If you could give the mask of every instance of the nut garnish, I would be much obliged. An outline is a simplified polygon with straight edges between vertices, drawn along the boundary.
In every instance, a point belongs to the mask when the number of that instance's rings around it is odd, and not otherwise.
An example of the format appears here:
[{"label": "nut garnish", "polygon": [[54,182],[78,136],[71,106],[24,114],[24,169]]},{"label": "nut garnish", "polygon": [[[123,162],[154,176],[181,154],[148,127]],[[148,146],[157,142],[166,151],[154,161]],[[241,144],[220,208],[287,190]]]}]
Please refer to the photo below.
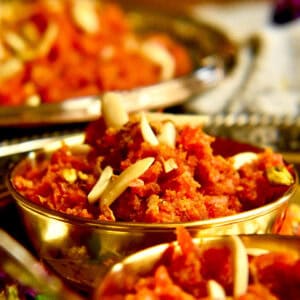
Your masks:
[{"label": "nut garnish", "polygon": [[36,55],[40,57],[47,55],[56,39],[59,31],[58,25],[54,23],[50,23],[47,28],[43,36],[42,37],[40,42],[36,50]]},{"label": "nut garnish", "polygon": [[151,145],[153,146],[157,146],[159,143],[159,142],[148,121],[146,117],[144,112],[142,112],[141,115],[141,130],[143,138],[143,139]]},{"label": "nut garnish", "polygon": [[63,178],[69,183],[71,184],[75,182],[77,179],[77,173],[75,169],[71,168],[72,169],[63,169],[62,174]]},{"label": "nut garnish", "polygon": [[177,132],[174,123],[170,122],[172,121],[167,121],[167,122],[163,124],[159,135],[158,134],[158,139],[161,144],[164,144],[172,148],[175,148],[176,142],[176,134]]},{"label": "nut garnish", "polygon": [[123,171],[123,172],[112,181],[110,183],[103,193],[100,198],[100,204],[101,212],[104,207],[110,206],[124,191],[125,191],[132,181],[136,180],[150,168],[155,159],[153,157],[149,157],[140,160],[136,162]]},{"label": "nut garnish", "polygon": [[102,172],[98,180],[88,195],[88,199],[89,203],[93,203],[97,201],[100,197],[109,184],[111,179],[113,175],[113,171],[112,167],[108,166],[102,171]]},{"label": "nut garnish", "polygon": [[237,236],[229,236],[211,241],[207,244],[210,245],[219,247],[223,246],[228,247],[231,251],[232,255],[233,271],[233,296],[238,297],[244,294],[248,287],[249,274],[248,261],[248,257],[246,248],[244,244],[241,239]]},{"label": "nut garnish", "polygon": [[178,166],[176,162],[173,158],[171,158],[165,161],[163,161],[163,163],[164,169],[166,173],[171,172],[173,170],[178,168]]},{"label": "nut garnish", "polygon": [[76,145],[70,145],[69,148],[72,154],[75,155],[85,155],[93,148],[90,145],[86,144],[78,144]]},{"label": "nut garnish", "polygon": [[161,70],[161,75],[160,73],[161,80],[166,80],[170,79],[174,76],[175,72],[175,62],[171,54],[163,46],[156,42],[151,41],[147,41],[142,44],[141,49],[142,53],[149,59],[160,66]]},{"label": "nut garnish", "polygon": [[96,33],[99,31],[100,27],[100,22],[98,16],[96,12],[96,2],[91,0],[87,1],[88,0],[74,0],[73,2],[72,11],[72,15],[74,20],[79,28],[80,28],[84,31],[91,34]]},{"label": "nut garnish", "polygon": [[207,284],[207,288],[209,299],[214,300],[225,300],[226,298],[226,294],[224,289],[219,283],[214,280],[208,280]]},{"label": "nut garnish", "polygon": [[253,161],[258,159],[258,155],[256,153],[252,152],[241,152],[231,157],[233,160],[233,166],[235,170],[237,170],[241,168],[245,164],[253,162]]},{"label": "nut garnish", "polygon": [[23,70],[23,64],[21,60],[17,58],[11,58],[7,60],[0,64],[0,79],[7,79],[15,75]]},{"label": "nut garnish", "polygon": [[24,39],[19,35],[16,33],[11,31],[7,31],[4,36],[4,40],[9,47],[18,54],[22,53],[28,46]]},{"label": "nut garnish", "polygon": [[293,177],[286,167],[282,166],[274,166],[266,169],[266,174],[269,181],[270,182],[276,184],[287,185],[287,186],[292,184],[294,183],[294,179]]},{"label": "nut garnish", "polygon": [[37,44],[40,38],[40,34],[36,25],[32,22],[26,22],[23,27],[22,30],[23,35],[26,40],[30,43],[34,45],[35,44]]},{"label": "nut garnish", "polygon": [[118,129],[122,128],[129,120],[129,117],[123,105],[123,100],[121,96],[121,95],[112,92],[108,92],[103,95],[103,96],[101,109],[104,120],[107,127]]}]

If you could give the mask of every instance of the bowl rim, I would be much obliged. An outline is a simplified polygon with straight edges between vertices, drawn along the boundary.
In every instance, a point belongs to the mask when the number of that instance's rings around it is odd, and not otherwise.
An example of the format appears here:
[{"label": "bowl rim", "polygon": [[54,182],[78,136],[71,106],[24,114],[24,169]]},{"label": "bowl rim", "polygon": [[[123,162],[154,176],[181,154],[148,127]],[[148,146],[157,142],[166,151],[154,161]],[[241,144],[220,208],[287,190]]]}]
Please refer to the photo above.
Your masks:
[{"label": "bowl rim", "polygon": [[[98,228],[103,228],[111,230],[121,230],[126,231],[130,230],[157,231],[174,230],[177,226],[181,225],[191,230],[194,229],[205,229],[213,227],[219,227],[251,220],[263,216],[276,210],[283,205],[288,203],[289,199],[295,194],[299,181],[298,175],[293,166],[294,182],[282,196],[276,200],[257,208],[226,216],[214,218],[210,218],[196,221],[184,222],[149,223],[145,222],[111,221],[103,221],[76,216],[50,209],[37,204],[27,199],[16,190],[12,181],[13,174],[20,165],[25,163],[31,159],[32,154],[45,153],[47,152],[41,150],[29,152],[26,156],[11,164],[5,178],[5,183],[11,195],[14,199],[18,206],[32,211],[34,213],[62,222],[84,226],[90,226]],[[82,133],[77,137],[82,138]]]}]

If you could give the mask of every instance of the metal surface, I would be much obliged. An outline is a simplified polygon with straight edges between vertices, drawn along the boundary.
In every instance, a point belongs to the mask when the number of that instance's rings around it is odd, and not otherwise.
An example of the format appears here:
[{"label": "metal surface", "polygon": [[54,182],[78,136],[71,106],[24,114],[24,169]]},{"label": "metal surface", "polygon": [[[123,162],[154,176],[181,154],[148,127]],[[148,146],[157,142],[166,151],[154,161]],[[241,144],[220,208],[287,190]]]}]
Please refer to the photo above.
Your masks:
[{"label": "metal surface", "polygon": [[[223,31],[221,32],[208,25],[184,16],[172,16],[172,14],[159,14],[154,11],[141,9],[137,10],[130,7],[127,12],[128,19],[137,34],[142,34],[152,31],[164,32],[174,37],[174,39],[186,45],[194,62],[194,69],[192,73],[185,76],[162,82],[152,86],[138,88],[128,91],[121,92],[124,97],[125,107],[130,111],[134,111],[144,109],[152,109],[163,108],[178,104],[183,102],[193,95],[202,93],[218,84],[235,65],[235,58],[238,48]],[[88,121],[93,120],[99,116],[100,112],[100,103],[99,99],[102,95],[97,95],[70,99],[57,103],[43,104],[36,106],[4,107],[0,107],[0,126],[54,124],[61,123],[70,123]]]},{"label": "metal surface", "polygon": [[[207,115],[197,115],[185,114],[187,118],[198,119],[200,123],[208,133],[215,136],[224,137],[258,146],[269,147],[285,153],[290,158],[300,161],[297,154],[300,148],[300,117],[275,117],[260,115],[254,115],[242,114],[238,115],[232,114],[223,115],[223,114],[211,116]],[[84,130],[86,124],[76,126],[72,124],[65,127],[61,126],[60,131],[57,127],[51,131],[48,126],[42,131],[40,127],[38,133],[34,128],[19,130],[18,128],[17,132],[24,132],[15,137],[0,139],[0,158],[4,158],[13,155],[35,150],[42,149],[44,145],[53,141],[75,135]],[[5,132],[12,132],[12,128],[5,128]],[[100,111],[100,102],[95,99],[95,100]],[[98,114],[98,108],[94,115]],[[132,106],[130,110],[135,110]],[[13,136],[16,134],[13,131]]]},{"label": "metal surface", "polygon": [[[99,282],[99,286],[94,295],[94,300],[105,299],[112,299],[114,294],[123,294],[126,289],[124,285],[130,278],[134,279],[149,274],[161,257],[164,251],[168,248],[169,244],[165,243],[144,250],[130,256],[114,266],[109,272],[103,281]],[[276,252],[281,251],[286,253],[295,254],[299,259],[300,255],[300,237],[292,237],[268,235],[239,235],[247,250],[254,249],[256,253]],[[200,247],[213,240],[219,239],[217,237],[202,237],[194,240],[194,243]]]},{"label": "metal surface", "polygon": [[[223,77],[223,72],[218,61],[213,61],[211,65],[202,67],[193,73],[192,75],[160,83],[156,85],[137,89],[126,92],[119,92],[124,99],[124,105],[127,111],[131,112],[141,110],[146,110],[163,108],[178,104],[186,100],[191,96],[202,92],[212,87],[220,81]],[[57,124],[81,122],[86,121],[91,121],[99,118],[101,109],[101,96],[91,96],[68,100],[59,103],[47,104],[43,104],[37,107],[0,107],[0,126],[25,125]]]},{"label": "metal surface", "polygon": [[0,262],[0,270],[8,275],[20,285],[20,287],[25,286],[34,290],[38,294],[42,293],[44,297],[50,298],[54,300],[82,300],[84,299],[80,296],[67,289],[59,278],[49,273],[39,261],[27,250],[6,232],[0,229],[0,253],[1,257]]},{"label": "metal surface", "polygon": [[[26,199],[15,190],[11,180],[26,163],[34,163],[36,156],[40,157],[40,151],[31,153],[13,168],[7,178],[7,185],[18,206],[27,234],[40,257],[53,269],[63,277],[84,289],[89,290],[95,286],[98,279],[104,276],[113,263],[117,262],[129,254],[153,245],[174,240],[175,229],[178,223],[160,224],[117,222],[103,222],[70,216],[41,207]],[[231,234],[256,234],[272,233],[273,223],[280,220],[289,201],[296,191],[297,181],[281,198],[265,206],[231,216],[186,223],[182,223],[194,236]],[[60,141],[43,148],[45,156],[52,154],[50,153],[61,146]],[[83,142],[83,134],[65,140],[64,142],[73,145]],[[232,141],[231,148],[237,151],[241,146]],[[254,149],[249,144],[248,149]]]}]

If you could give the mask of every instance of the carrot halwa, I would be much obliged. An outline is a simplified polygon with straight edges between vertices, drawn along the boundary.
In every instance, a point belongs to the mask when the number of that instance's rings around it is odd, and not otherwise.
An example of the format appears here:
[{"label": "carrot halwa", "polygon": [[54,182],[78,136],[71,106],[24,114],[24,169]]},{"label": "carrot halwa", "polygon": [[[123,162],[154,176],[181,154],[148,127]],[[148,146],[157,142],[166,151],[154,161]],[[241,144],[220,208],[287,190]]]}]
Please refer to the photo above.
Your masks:
[{"label": "carrot halwa", "polygon": [[101,295],[101,299],[131,300],[156,299],[204,300],[215,299],[258,300],[295,300],[300,298],[300,275],[299,271],[300,259],[295,253],[280,252],[276,251],[261,252],[256,254],[248,253],[247,249],[241,240],[235,236],[221,238],[217,241],[200,244],[194,244],[188,232],[182,228],[177,228],[178,247],[173,243],[169,245],[150,271],[142,275],[127,273],[125,279],[116,283],[120,286],[114,287],[112,283]]},{"label": "carrot halwa", "polygon": [[[284,162],[282,156],[269,149],[256,153],[251,153],[252,159],[239,165],[235,164],[237,156],[226,157],[214,152],[214,144],[217,139],[204,132],[201,126],[177,125],[168,119],[148,121],[146,114],[136,114],[124,119],[124,125],[113,124],[109,126],[108,118],[104,112],[102,117],[87,126],[85,134],[85,144],[76,146],[64,145],[53,153],[49,159],[39,160],[29,163],[13,177],[13,184],[22,195],[34,202],[54,210],[78,216],[102,220],[109,220],[143,222],[179,222],[192,221],[231,215],[262,206],[279,198],[293,183],[292,168]],[[117,111],[111,110],[116,116],[112,121],[122,120],[121,114],[117,119]],[[113,99],[109,99],[108,103],[113,103]]]},{"label": "carrot halwa", "polygon": [[191,58],[186,48],[165,32],[155,32],[143,35],[139,34],[132,28],[126,14],[117,3],[104,3],[94,0],[39,0],[37,1],[4,1],[0,6],[0,105],[35,105],[41,103],[58,102],[73,97],[88,95],[94,95],[113,90],[126,90],[152,84],[189,73],[193,68]]}]

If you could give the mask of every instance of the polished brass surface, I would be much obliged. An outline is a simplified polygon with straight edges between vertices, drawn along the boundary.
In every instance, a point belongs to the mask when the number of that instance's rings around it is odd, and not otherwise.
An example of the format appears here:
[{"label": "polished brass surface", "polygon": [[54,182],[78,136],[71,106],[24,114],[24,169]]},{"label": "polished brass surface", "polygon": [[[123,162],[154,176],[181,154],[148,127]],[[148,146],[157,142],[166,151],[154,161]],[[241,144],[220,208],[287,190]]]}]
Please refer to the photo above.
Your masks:
[{"label": "polished brass surface", "polygon": [[[11,236],[0,228],[0,271],[5,273],[12,280],[21,287],[31,288],[36,294],[41,294],[48,299],[57,300],[84,300],[81,296],[68,289],[63,283],[61,279],[52,274],[49,274],[45,267],[26,249]],[[6,299],[5,295],[1,294],[4,298],[0,297],[2,299]],[[3,279],[0,284],[4,284]],[[3,286],[1,286],[3,292]]]},{"label": "polished brass surface", "polygon": [[[95,290],[93,299],[97,300],[102,299],[110,299],[108,295],[122,291],[122,286],[126,281],[129,276],[142,276],[152,270],[155,264],[169,245],[168,243],[164,243],[149,248],[129,256],[120,262],[114,265],[102,281],[99,282],[99,286]],[[261,254],[273,251],[281,251],[295,255],[300,258],[300,237],[282,236],[263,234],[261,235],[239,235],[247,250],[252,253]],[[206,237],[196,238],[193,240],[196,245],[203,245],[212,240],[216,240],[221,237]]]},{"label": "polished brass surface", "polygon": [[[38,159],[49,156],[53,151],[61,146],[61,141],[57,141],[46,146],[42,150],[29,153],[27,157],[16,164],[12,169],[7,178],[7,185],[18,206],[27,234],[40,257],[61,276],[83,288],[89,289],[94,288],[98,279],[103,277],[112,265],[128,255],[145,248],[157,244],[171,241],[175,239],[175,228],[180,224],[176,223],[159,224],[120,222],[103,222],[66,215],[42,207],[26,199],[16,191],[11,180],[27,163],[34,163]],[[198,237],[210,235],[237,234],[261,234],[272,233],[274,222],[278,222],[284,216],[285,210],[296,189],[297,183],[297,175],[296,181],[286,193],[279,199],[269,204],[256,209],[230,216],[218,218],[185,223],[179,223],[188,229],[193,237]],[[67,144],[74,145],[82,143],[84,138],[82,133],[63,140]],[[232,141],[231,148],[241,152],[241,145]],[[252,150],[253,146],[243,144],[243,151]]]}]

